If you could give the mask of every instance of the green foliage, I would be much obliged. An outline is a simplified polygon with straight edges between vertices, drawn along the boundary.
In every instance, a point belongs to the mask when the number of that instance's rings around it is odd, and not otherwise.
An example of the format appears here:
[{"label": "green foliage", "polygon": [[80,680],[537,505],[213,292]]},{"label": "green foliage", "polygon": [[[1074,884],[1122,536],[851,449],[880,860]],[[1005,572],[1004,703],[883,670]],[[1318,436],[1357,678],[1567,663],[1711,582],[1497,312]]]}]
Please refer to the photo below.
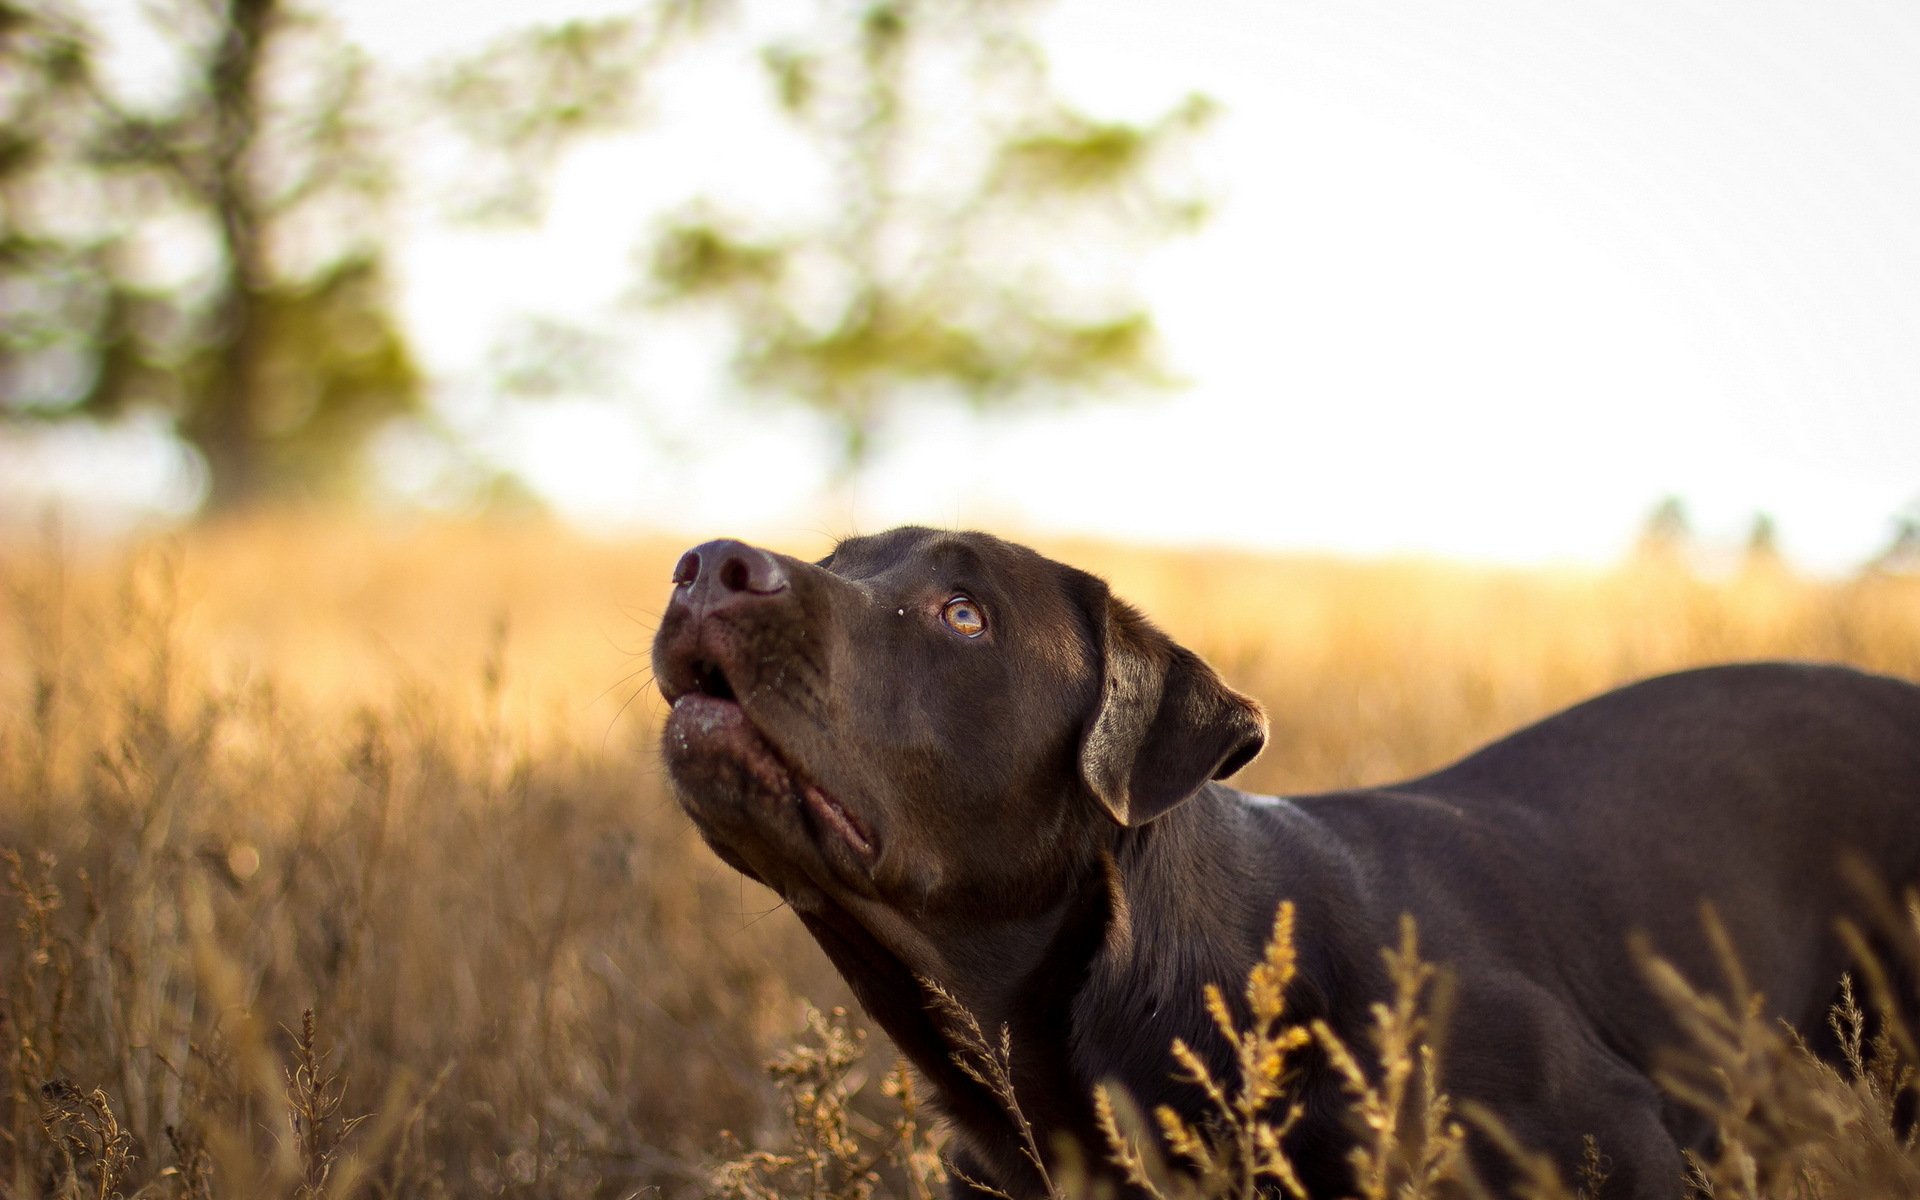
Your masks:
[{"label": "green foliage", "polygon": [[[411,409],[420,376],[402,334],[381,310],[386,281],[377,258],[353,257],[334,263],[323,276],[297,285],[277,287],[257,297],[264,349],[258,367],[253,422],[260,439],[262,469],[277,494],[318,495],[350,490],[356,482],[357,451],[389,418]],[[182,426],[190,433],[213,437],[191,417]]]},{"label": "green foliage", "polygon": [[[761,175],[741,195],[688,194],[652,223],[641,249],[644,294],[654,307],[716,315],[730,335],[735,379],[750,395],[812,409],[838,432],[846,468],[863,466],[888,419],[906,402],[931,400],[996,411],[1169,382],[1149,312],[1123,285],[1125,258],[1152,238],[1194,227],[1206,210],[1194,197],[1166,187],[1173,152],[1207,124],[1212,105],[1192,96],[1153,122],[1131,124],[1082,114],[1053,93],[1026,24],[1031,6],[999,0],[873,0],[853,5],[817,0],[797,24],[791,10],[700,0],[657,0],[634,16],[522,30],[440,75],[435,96],[474,154],[461,209],[471,218],[528,219],[540,214],[546,170],[579,138],[613,132],[639,117],[658,67],[699,39],[750,55],[743,64],[765,86],[762,128],[769,143],[800,150],[806,182]],[[502,379],[513,395],[548,395],[544,374],[532,392]]]},{"label": "green foliage", "polygon": [[1019,5],[980,0],[933,3],[898,0],[852,7],[822,3],[808,30],[760,49],[774,114],[823,167],[830,194],[812,210],[786,189],[748,197],[698,197],[657,227],[647,262],[655,302],[719,312],[733,332],[736,375],[753,393],[813,408],[838,430],[848,468],[863,465],[889,415],[907,400],[956,400],[981,411],[1059,402],[1081,394],[1168,383],[1149,312],[1122,287],[1077,285],[1072,278],[1113,271],[1126,246],[1195,224],[1204,208],[1189,197],[1163,195],[1159,181],[1169,151],[1204,125],[1211,107],[1195,97],[1153,123],[1135,125],[1087,117],[1052,93]]},{"label": "green foliage", "polygon": [[462,176],[461,214],[473,220],[530,221],[541,215],[544,196],[542,181],[563,151],[581,136],[618,131],[639,113],[638,93],[645,71],[685,29],[703,23],[707,0],[659,0],[642,16],[570,21],[514,31],[479,53],[439,72],[429,86],[434,99],[474,154]]},{"label": "green foliage", "polygon": [[1082,199],[1127,198],[1143,206],[1158,219],[1177,227],[1201,221],[1206,207],[1196,199],[1164,196],[1142,188],[1142,177],[1151,174],[1157,158],[1169,145],[1201,132],[1217,112],[1215,104],[1203,95],[1193,94],[1152,124],[1141,126],[1099,120],[1071,110],[1056,109],[1030,121],[1000,147],[996,167],[998,184],[1035,200],[1062,194]]},{"label": "green foliage", "polygon": [[[1171,151],[1204,125],[1211,106],[1192,98],[1155,121],[1131,125],[1078,112],[1053,93],[1026,25],[1028,6],[996,0],[818,1],[812,21],[760,36],[744,7],[715,0],[655,0],[633,15],[528,28],[437,74],[427,88],[470,154],[459,205],[468,217],[528,219],[540,214],[544,182],[569,145],[632,125],[661,62],[699,35],[749,45],[748,69],[763,72],[770,136],[794,138],[822,169],[813,191],[763,179],[749,196],[688,196],[652,228],[643,256],[652,301],[718,313],[732,333],[737,378],[751,393],[812,408],[840,432],[847,466],[859,466],[903,402],[932,400],[1000,410],[1167,382],[1150,314],[1125,285],[1125,249],[1194,224],[1204,206],[1163,189]],[[382,423],[421,412],[423,385],[387,299],[382,222],[395,180],[372,71],[322,20],[284,0],[164,0],[141,32],[164,49],[176,86],[132,98],[102,68],[100,31],[77,3],[31,5],[0,4],[0,420],[20,422],[159,415],[206,460],[215,509],[350,485],[358,453]]]},{"label": "green foliage", "polygon": [[71,228],[72,189],[59,186],[95,116],[95,84],[89,35],[76,10],[53,2],[32,7],[0,5],[0,414],[38,411],[71,402],[84,386],[86,366],[78,332],[89,326],[111,328],[125,323],[125,315],[96,281],[105,257],[99,236]]},{"label": "green foliage", "polygon": [[215,507],[230,507],[339,481],[368,436],[386,420],[418,409],[421,382],[387,302],[378,227],[392,181],[374,124],[368,67],[317,18],[274,0],[179,0],[152,13],[151,25],[181,82],[160,98],[130,99],[98,66],[99,35],[79,10],[53,6],[0,13],[0,56],[11,82],[0,98],[9,118],[0,163],[0,287],[8,312],[0,342],[0,417],[15,420],[114,419],[133,412],[158,413],[205,457]]}]

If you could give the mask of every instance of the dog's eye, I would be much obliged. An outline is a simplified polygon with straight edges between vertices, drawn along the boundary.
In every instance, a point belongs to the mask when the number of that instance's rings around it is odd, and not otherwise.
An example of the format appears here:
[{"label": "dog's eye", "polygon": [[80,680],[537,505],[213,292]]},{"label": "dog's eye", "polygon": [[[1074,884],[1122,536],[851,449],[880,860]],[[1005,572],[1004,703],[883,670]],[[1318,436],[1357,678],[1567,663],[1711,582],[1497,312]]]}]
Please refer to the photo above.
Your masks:
[{"label": "dog's eye", "polygon": [[958,633],[968,637],[977,637],[986,631],[985,611],[973,600],[965,596],[955,596],[944,604],[941,614],[943,621]]}]

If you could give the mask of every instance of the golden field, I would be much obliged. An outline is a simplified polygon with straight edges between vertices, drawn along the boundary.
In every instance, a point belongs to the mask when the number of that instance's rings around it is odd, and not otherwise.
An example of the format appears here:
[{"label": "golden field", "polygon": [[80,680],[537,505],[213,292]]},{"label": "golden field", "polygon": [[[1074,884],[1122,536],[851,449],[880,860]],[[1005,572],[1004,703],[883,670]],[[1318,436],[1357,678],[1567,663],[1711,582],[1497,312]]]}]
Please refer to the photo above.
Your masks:
[{"label": "golden field", "polygon": [[[630,1196],[755,1195],[750,1152],[789,1153],[796,1078],[856,1100],[802,1111],[803,1142],[881,1146],[903,1112],[881,1083],[890,1056],[823,1023],[771,1078],[762,1064],[807,1028],[807,1005],[846,1004],[843,988],[791,916],[708,854],[667,793],[651,748],[659,714],[645,655],[681,540],[595,541],[537,521],[483,525],[290,517],[218,526],[103,548],[16,540],[0,552],[0,880],[0,1196]],[[1687,665],[1760,656],[1840,660],[1920,680],[1920,578],[1881,576],[1815,583],[1767,560],[1710,580],[1656,556],[1604,573],[1538,572],[1145,549],[1037,539],[1036,547],[1097,571],[1267,707],[1274,730],[1266,752],[1237,782],[1267,792],[1384,781],[1433,767],[1520,723],[1619,682]],[[927,1161],[875,1166],[880,1194],[920,1195]],[[796,554],[825,550],[817,532],[763,540]]]}]

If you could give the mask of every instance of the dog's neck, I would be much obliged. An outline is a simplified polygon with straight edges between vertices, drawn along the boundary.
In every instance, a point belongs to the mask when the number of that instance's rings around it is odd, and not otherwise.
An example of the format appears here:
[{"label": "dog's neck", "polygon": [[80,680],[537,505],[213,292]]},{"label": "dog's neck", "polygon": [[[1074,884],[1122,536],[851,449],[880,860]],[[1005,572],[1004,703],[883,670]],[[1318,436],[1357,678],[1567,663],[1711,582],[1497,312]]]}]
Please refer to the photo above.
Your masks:
[{"label": "dog's neck", "polygon": [[[1275,877],[1271,822],[1311,820],[1297,811],[1256,811],[1242,794],[1213,785],[1144,828],[1123,830],[1056,906],[947,939],[953,973],[939,983],[974,1020],[988,1048],[997,1048],[1003,1027],[1011,1040],[1010,1072],[1018,1113],[964,1067],[992,1073],[919,976],[846,915],[808,918],[808,924],[869,1011],[933,1086],[967,1151],[956,1165],[1019,1199],[1044,1190],[1026,1155],[1022,1117],[1043,1157],[1062,1135],[1078,1143],[1095,1167],[1105,1159],[1090,1100],[1095,1084],[1116,1082],[1147,1112],[1162,1103],[1199,1117],[1199,1093],[1176,1080],[1170,1045],[1177,1036],[1204,1056],[1219,1079],[1232,1080],[1236,1068],[1203,1005],[1202,985],[1214,981],[1237,1007],[1247,972],[1262,954],[1281,899],[1294,900],[1303,934],[1288,1017],[1300,1021],[1334,1015],[1329,997],[1348,987],[1365,987],[1371,964],[1342,958],[1338,947],[1375,944],[1364,939],[1325,935],[1361,909],[1350,873],[1310,848],[1326,839],[1279,837],[1280,844],[1300,843],[1286,873]],[[956,985],[954,980],[1004,980],[992,989]],[[1264,837],[1252,836],[1251,821],[1269,823]]]},{"label": "dog's neck", "polygon": [[[938,959],[946,969],[931,977],[884,946],[873,930],[842,907],[801,913],[802,920],[850,984],[863,1007],[932,1086],[937,1104],[959,1133],[958,1143],[972,1152],[953,1164],[958,1170],[1020,1200],[1045,1194],[1042,1179],[1023,1149],[1029,1144],[1045,1156],[1059,1133],[1084,1143],[1092,1131],[1089,1085],[1081,1085],[1068,1060],[1075,1002],[1109,927],[1109,895],[1095,878],[1068,889],[1051,908],[946,938]],[[996,1074],[1005,1071],[1016,1105],[998,1094]],[[996,1062],[1004,1028],[1012,1052],[1005,1062]],[[1004,980],[998,986],[982,987],[984,979]]]},{"label": "dog's neck", "polygon": [[1161,1102],[1188,1109],[1199,1097],[1173,1079],[1176,1067],[1169,1048],[1176,1037],[1202,1054],[1219,1079],[1233,1080],[1237,1069],[1204,1006],[1203,985],[1216,983],[1241,1021],[1247,972],[1264,954],[1280,903],[1290,900],[1296,908],[1295,978],[1287,996],[1287,1020],[1297,1023],[1337,1017],[1334,996],[1359,994],[1376,986],[1377,962],[1350,950],[1378,943],[1359,927],[1366,909],[1354,871],[1326,850],[1337,841],[1308,829],[1314,819],[1290,805],[1252,798],[1216,783],[1147,827],[1127,832],[1116,856],[1116,889],[1122,894],[1104,951],[1091,964],[1076,1031],[1083,1071],[1116,1076],[1148,1111]]},{"label": "dog's neck", "polygon": [[[1270,876],[1272,870],[1256,871],[1249,859],[1254,840],[1244,833],[1244,805],[1237,792],[1211,784],[1193,798],[1145,827],[1124,831],[1115,846],[1110,877],[1115,915],[1092,984],[1122,988],[1127,994],[1159,1005],[1184,1007],[1199,1001],[1201,984],[1210,980],[1233,992],[1263,948],[1276,905],[1245,884]],[[1138,1027],[1130,1040],[1142,1041]]]}]

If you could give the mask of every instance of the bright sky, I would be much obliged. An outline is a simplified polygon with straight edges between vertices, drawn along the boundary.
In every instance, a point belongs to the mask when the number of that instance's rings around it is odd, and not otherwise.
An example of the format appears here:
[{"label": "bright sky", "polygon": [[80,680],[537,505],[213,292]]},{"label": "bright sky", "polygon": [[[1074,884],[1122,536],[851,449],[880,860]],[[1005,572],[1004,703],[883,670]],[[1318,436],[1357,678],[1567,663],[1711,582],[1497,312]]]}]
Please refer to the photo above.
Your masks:
[{"label": "bright sky", "polygon": [[[1703,532],[1736,540],[1756,511],[1773,515],[1788,554],[1814,568],[1844,569],[1885,544],[1893,515],[1920,500],[1920,6],[1899,2],[1542,4],[1517,0],[1211,0],[1206,5],[1067,0],[1046,11],[1042,39],[1064,91],[1094,112],[1144,117],[1197,88],[1223,105],[1198,162],[1218,215],[1200,234],[1156,252],[1141,280],[1186,390],[981,426],[955,414],[923,413],[851,504],[826,504],[818,434],[800,418],[738,407],[694,347],[639,341],[638,405],[567,403],[487,436],[565,511],[595,524],[668,526],[694,533],[869,528],[910,520],[1369,554],[1407,552],[1511,561],[1606,561],[1621,552],[1661,496],[1681,495]],[[617,144],[588,149],[560,170],[546,228],[509,237],[420,226],[401,248],[406,311],[429,365],[472,387],[490,335],[517,311],[585,311],[625,289],[645,177],[734,143],[714,128],[655,144],[645,161]],[[349,31],[378,55],[415,63],[529,14],[500,0],[338,0]]]}]

